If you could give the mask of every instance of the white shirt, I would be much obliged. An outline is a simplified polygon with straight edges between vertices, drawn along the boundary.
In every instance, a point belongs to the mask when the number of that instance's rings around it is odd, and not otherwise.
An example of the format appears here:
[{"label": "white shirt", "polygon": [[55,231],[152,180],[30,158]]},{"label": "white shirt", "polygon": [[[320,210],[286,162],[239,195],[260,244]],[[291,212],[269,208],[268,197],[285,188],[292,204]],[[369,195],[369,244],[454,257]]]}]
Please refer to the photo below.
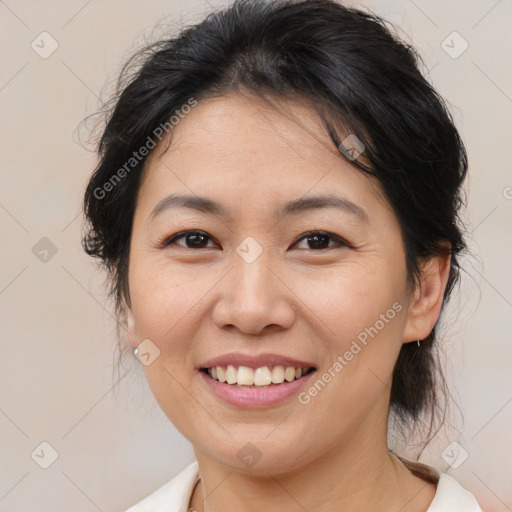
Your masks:
[{"label": "white shirt", "polygon": [[[193,490],[199,479],[198,462],[194,461],[172,479],[156,490],[151,494],[128,509],[124,512],[187,512]],[[454,478],[444,473],[437,472],[439,479],[435,496],[427,512],[483,512],[473,495],[462,487]]]}]

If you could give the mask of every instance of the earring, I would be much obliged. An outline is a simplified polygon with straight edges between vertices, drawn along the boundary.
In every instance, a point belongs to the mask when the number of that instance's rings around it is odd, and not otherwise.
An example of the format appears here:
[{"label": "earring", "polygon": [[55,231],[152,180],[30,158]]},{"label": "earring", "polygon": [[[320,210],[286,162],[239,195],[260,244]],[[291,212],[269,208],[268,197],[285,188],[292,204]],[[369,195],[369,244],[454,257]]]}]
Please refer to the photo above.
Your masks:
[{"label": "earring", "polygon": [[417,342],[418,347],[420,347],[420,342],[418,339]]}]

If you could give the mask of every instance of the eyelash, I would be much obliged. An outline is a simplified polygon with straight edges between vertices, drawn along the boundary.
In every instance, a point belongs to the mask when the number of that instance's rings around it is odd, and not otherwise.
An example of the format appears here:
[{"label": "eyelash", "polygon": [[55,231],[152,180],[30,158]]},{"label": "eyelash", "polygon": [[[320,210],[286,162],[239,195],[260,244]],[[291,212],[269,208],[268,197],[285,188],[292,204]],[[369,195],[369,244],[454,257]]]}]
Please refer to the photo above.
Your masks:
[{"label": "eyelash", "polygon": [[[294,244],[294,245],[305,239],[313,237],[315,235],[320,235],[327,236],[328,238],[338,243],[338,247],[346,247],[351,248],[351,245],[346,241],[340,237],[329,232],[318,230],[314,230],[303,234]],[[176,245],[175,242],[180,239],[192,234],[205,236],[210,240],[214,240],[204,232],[196,230],[188,230],[176,234],[164,240],[160,245],[163,248],[167,247],[171,245]],[[314,249],[308,249],[317,252],[337,248],[335,247],[326,247],[328,248]],[[197,248],[182,246],[185,249],[199,250],[200,249],[207,249],[207,247],[203,247]]]}]

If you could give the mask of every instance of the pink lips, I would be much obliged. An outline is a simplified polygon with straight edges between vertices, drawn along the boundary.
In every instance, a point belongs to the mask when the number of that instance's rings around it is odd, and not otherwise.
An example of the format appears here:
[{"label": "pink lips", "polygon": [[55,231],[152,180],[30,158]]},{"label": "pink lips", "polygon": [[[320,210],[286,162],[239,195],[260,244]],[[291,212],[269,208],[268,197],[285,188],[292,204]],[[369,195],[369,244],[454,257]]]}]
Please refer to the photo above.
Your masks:
[{"label": "pink lips", "polygon": [[217,366],[246,366],[254,369],[266,366],[270,368],[277,366],[300,368],[314,368],[315,366],[312,362],[304,361],[286,356],[273,353],[265,353],[255,356],[237,352],[222,355],[208,360],[197,366],[199,376],[205,384],[218,398],[231,405],[241,408],[266,408],[281,403],[298,393],[310,380],[315,371],[310,372],[298,379],[292,381],[266,387],[246,388],[219,382],[210,376],[205,369]]},{"label": "pink lips", "polygon": [[311,372],[298,379],[292,381],[260,388],[256,387],[252,388],[239,387],[220,382],[214,379],[204,371],[199,371],[199,376],[208,388],[219,398],[225,402],[236,407],[244,409],[259,408],[267,408],[276,405],[289,399],[293,396],[298,394],[311,380],[311,376],[316,374],[316,370]]},{"label": "pink lips", "polygon": [[254,356],[241,353],[229,353],[210,359],[200,364],[197,368],[200,369],[210,368],[216,366],[225,366],[229,365],[238,366],[246,366],[252,368],[257,368],[266,366],[271,367],[280,365],[285,367],[306,368],[310,368],[315,366],[312,362],[302,361],[282,355],[271,353],[264,353],[257,356]]}]

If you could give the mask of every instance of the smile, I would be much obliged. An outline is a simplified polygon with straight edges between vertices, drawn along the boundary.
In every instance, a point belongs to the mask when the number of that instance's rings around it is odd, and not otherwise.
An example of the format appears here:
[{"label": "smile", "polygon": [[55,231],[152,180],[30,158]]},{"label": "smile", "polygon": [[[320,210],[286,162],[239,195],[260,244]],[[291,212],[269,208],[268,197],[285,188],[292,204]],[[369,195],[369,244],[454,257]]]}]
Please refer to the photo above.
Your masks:
[{"label": "smile", "polygon": [[315,369],[311,367],[298,367],[277,365],[272,367],[264,366],[257,368],[253,368],[245,366],[226,365],[228,366],[214,366],[203,370],[212,378],[221,383],[225,383],[229,385],[237,387],[256,388],[266,388],[272,386],[280,385],[286,382],[290,382],[299,379]]},{"label": "smile", "polygon": [[312,375],[317,371],[314,367],[301,367],[267,366],[255,368],[240,366],[229,365],[204,368],[198,372],[208,392],[224,403],[239,409],[264,409],[284,403],[302,391],[308,384]]}]

